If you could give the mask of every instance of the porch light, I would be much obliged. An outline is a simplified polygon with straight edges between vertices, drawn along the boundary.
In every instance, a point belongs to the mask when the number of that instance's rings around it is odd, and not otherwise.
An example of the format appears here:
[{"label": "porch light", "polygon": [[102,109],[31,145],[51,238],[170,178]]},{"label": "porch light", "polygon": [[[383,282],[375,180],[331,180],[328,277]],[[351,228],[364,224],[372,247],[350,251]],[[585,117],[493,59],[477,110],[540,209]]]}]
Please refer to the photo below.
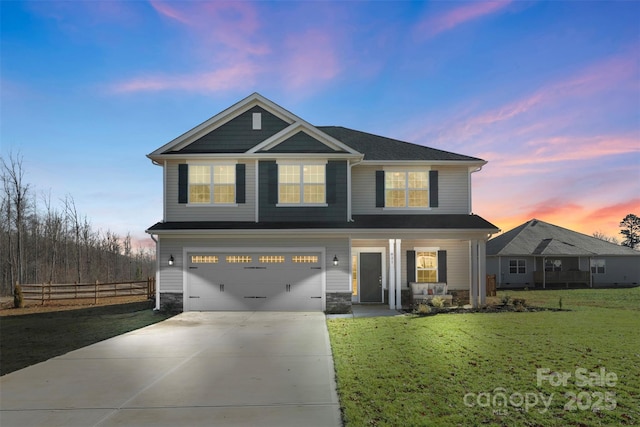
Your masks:
[{"label": "porch light", "polygon": [[333,265],[336,266],[338,266],[339,262],[339,261],[336,255],[334,255],[333,261]]},{"label": "porch light", "polygon": [[171,266],[173,266],[175,260],[174,259],[173,255],[170,255],[170,257],[168,261],[168,265]]}]

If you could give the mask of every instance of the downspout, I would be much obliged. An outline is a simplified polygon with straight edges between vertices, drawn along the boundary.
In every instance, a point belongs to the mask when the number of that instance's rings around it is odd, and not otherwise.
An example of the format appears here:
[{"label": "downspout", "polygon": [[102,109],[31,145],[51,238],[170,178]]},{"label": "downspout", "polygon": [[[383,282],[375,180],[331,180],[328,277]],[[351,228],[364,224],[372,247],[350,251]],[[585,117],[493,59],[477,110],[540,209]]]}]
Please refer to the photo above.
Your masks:
[{"label": "downspout", "polygon": [[351,183],[352,167],[359,164],[363,162],[364,156],[359,160],[352,163],[350,161],[348,170],[347,179],[347,222],[353,222],[352,213],[352,187]]},{"label": "downspout", "polygon": [[472,206],[472,188],[471,175],[482,170],[483,166],[481,166],[472,171],[470,168],[470,171],[468,175],[468,191],[469,197],[468,204],[469,208],[469,212],[471,215],[473,211]]},{"label": "downspout", "polygon": [[160,281],[160,261],[159,246],[159,242],[154,235],[150,233],[151,239],[155,242],[156,246],[156,267],[155,282],[156,286],[155,287],[156,298],[155,306],[154,310],[159,311],[160,309],[160,297],[159,293]]}]

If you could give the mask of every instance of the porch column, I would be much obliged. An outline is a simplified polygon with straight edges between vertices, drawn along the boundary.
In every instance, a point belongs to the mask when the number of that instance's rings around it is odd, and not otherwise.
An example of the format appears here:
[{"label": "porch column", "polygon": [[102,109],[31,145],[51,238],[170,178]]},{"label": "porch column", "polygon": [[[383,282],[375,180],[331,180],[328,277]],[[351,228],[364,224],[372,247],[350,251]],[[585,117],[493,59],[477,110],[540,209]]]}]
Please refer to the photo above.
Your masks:
[{"label": "porch column", "polygon": [[395,268],[396,279],[395,284],[396,282],[396,296],[395,300],[397,309],[402,309],[401,296],[402,284],[401,275],[402,271],[401,266],[401,256],[402,252],[401,247],[401,239],[396,239],[395,242],[396,247],[395,254],[395,264],[396,270]]},{"label": "porch column", "polygon": [[389,264],[388,287],[388,291],[389,309],[395,309],[395,254],[395,243],[393,239],[389,239]]},{"label": "porch column", "polygon": [[486,240],[478,240],[478,262],[479,296],[479,303],[482,305],[486,303]]},{"label": "porch column", "polygon": [[478,308],[478,248],[477,240],[470,240],[470,302],[473,308]]}]

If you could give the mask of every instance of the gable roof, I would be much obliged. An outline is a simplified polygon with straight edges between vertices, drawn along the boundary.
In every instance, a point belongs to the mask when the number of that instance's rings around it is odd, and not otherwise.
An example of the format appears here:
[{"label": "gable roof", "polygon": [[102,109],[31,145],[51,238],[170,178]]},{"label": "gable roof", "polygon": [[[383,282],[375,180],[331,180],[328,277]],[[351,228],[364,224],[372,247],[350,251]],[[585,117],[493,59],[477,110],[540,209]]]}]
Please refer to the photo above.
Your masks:
[{"label": "gable roof", "polygon": [[[224,155],[266,156],[270,154],[289,155],[300,153],[330,154],[334,156],[353,158],[370,162],[382,161],[419,162],[463,162],[476,166],[483,166],[487,161],[474,157],[458,154],[338,126],[324,126],[316,127],[257,93],[254,93],[147,155],[150,159],[157,161],[163,158],[189,157],[209,154],[217,156]],[[243,129],[250,129],[251,112],[267,112],[268,129],[254,131],[241,138]]]},{"label": "gable roof", "polygon": [[486,250],[487,256],[612,256],[640,256],[640,252],[634,250],[630,248],[608,242],[536,219],[531,220],[488,241]]},{"label": "gable roof", "polygon": [[318,126],[317,128],[339,140],[365,155],[364,160],[417,160],[440,161],[459,161],[484,162],[484,160],[477,158],[445,151],[424,146],[347,128],[338,126]]}]

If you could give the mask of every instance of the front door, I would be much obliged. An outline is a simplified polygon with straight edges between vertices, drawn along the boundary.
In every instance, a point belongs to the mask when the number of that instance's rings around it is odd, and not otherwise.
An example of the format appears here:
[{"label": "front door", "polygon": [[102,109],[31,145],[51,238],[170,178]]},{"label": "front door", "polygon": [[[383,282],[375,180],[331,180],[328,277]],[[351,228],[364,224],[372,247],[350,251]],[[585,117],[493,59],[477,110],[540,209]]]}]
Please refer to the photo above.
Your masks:
[{"label": "front door", "polygon": [[382,302],[382,253],[360,253],[360,302]]}]

